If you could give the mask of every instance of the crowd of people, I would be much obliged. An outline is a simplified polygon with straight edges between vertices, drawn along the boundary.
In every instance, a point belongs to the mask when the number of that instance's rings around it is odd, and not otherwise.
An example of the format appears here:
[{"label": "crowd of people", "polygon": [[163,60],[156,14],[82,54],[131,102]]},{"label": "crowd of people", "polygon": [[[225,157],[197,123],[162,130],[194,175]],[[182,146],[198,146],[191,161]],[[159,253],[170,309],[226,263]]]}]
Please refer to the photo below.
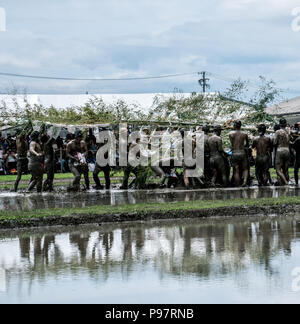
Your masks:
[{"label": "crowd of people", "polygon": [[[274,184],[280,186],[288,185],[290,180],[289,172],[289,168],[293,160],[294,168],[295,184],[299,186],[299,179],[298,175],[300,166],[300,140],[299,125],[295,124],[292,128],[288,127],[286,119],[282,119],[274,127],[274,132],[271,136],[266,135],[267,127],[263,124],[258,125],[257,129],[259,136],[255,137],[250,145],[250,140],[247,134],[241,130],[242,123],[239,121],[234,122],[234,130],[228,134],[231,145],[231,152],[225,152],[222,147],[221,126],[214,126],[213,135],[209,137],[209,127],[204,127],[205,137],[205,169],[204,173],[207,180],[214,186],[218,183],[226,187],[229,185],[246,187],[251,184],[250,169],[251,165],[255,166],[256,175],[257,181],[259,186],[266,186]],[[277,177],[277,181],[273,182],[270,171],[271,167],[276,170]],[[233,168],[232,177],[230,180],[230,166]]]},{"label": "crowd of people", "polygon": [[[72,158],[68,153],[67,149],[69,142],[75,142],[75,134],[70,133],[64,138],[59,137],[55,139],[50,137],[44,132],[33,131],[30,127],[14,135],[8,134],[4,138],[0,132],[0,174],[5,175],[12,175],[17,174],[17,178],[14,187],[14,191],[18,190],[19,183],[23,174],[31,173],[32,176],[28,190],[33,190],[36,186],[38,192],[45,191],[53,191],[53,186],[54,174],[59,172],[64,173],[74,171],[70,162]],[[87,150],[85,156],[85,162],[87,165],[87,171],[94,171],[96,162],[96,154],[99,148],[93,136],[86,140]],[[47,179],[43,182],[43,174],[47,173]]]},{"label": "crowd of people", "polygon": [[[223,186],[227,186],[245,187],[251,184],[250,168],[255,165],[257,182],[259,186],[266,186],[274,184],[270,172],[270,168],[275,168],[277,175],[276,185],[289,185],[289,168],[292,158],[294,159],[295,183],[299,184],[298,174],[300,166],[300,137],[299,126],[295,125],[292,130],[287,127],[286,119],[281,119],[279,123],[274,126],[274,132],[271,136],[266,135],[267,127],[263,124],[257,125],[258,136],[251,139],[242,129],[242,123],[238,121],[234,122],[234,129],[228,134],[231,145],[231,150],[224,151],[222,137],[222,127],[218,125],[213,127],[207,126],[201,127],[204,134],[204,170],[203,175],[197,178],[189,178],[187,172],[191,167],[184,166],[180,174],[171,158],[169,166],[164,166],[161,162],[152,167],[152,171],[161,178],[160,187],[176,187],[181,182],[186,188]],[[53,190],[54,176],[56,172],[72,172],[74,176],[73,184],[68,189],[72,191],[79,191],[82,174],[84,177],[86,190],[90,188],[89,172],[93,172],[93,177],[95,184],[94,188],[98,190],[103,189],[99,177],[100,171],[104,172],[106,190],[111,188],[110,174],[112,169],[109,165],[102,167],[97,163],[96,156],[101,144],[97,143],[96,138],[91,130],[84,136],[83,132],[78,130],[74,134],[69,133],[63,138],[59,137],[55,138],[49,136],[45,130],[34,131],[29,126],[13,136],[8,134],[4,139],[0,133],[0,171],[4,174],[18,174],[14,186],[14,191],[17,191],[23,174],[30,173],[32,177],[27,190],[32,191],[35,187],[38,192]],[[138,182],[138,173],[142,168],[129,166],[123,168],[124,174],[121,189],[128,189]],[[129,185],[129,180],[131,173],[136,177]],[[48,176],[43,180],[44,173]]]},{"label": "crowd of people", "polygon": [[5,174],[13,174],[17,172],[16,170],[17,160],[16,144],[16,140],[9,135],[5,138],[2,138],[1,133],[0,136],[0,173]]}]

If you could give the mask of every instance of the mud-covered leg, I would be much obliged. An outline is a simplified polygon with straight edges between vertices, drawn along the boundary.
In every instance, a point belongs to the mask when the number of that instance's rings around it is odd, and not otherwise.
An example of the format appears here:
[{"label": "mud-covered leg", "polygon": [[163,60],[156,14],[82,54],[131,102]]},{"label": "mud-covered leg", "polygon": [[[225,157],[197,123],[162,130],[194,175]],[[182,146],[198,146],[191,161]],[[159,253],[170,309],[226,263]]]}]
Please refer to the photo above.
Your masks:
[{"label": "mud-covered leg", "polygon": [[85,183],[86,189],[89,190],[90,188],[89,172],[88,168],[86,168],[83,172]]},{"label": "mud-covered leg", "polygon": [[29,185],[27,189],[28,191],[32,191],[35,187],[37,185],[37,181],[36,177],[33,177],[33,175]]},{"label": "mud-covered leg", "polygon": [[240,179],[240,170],[238,165],[235,165],[234,168],[234,183],[236,187],[239,187],[240,185],[241,180]]},{"label": "mud-covered leg", "polygon": [[17,178],[14,184],[14,191],[17,192],[18,190],[19,182],[21,181],[22,175],[22,170],[19,170],[18,168],[18,171]]},{"label": "mud-covered leg", "polygon": [[285,174],[280,170],[282,170],[282,166],[284,166],[280,163],[279,162],[276,166],[276,171],[279,178],[284,185],[288,185],[288,183],[285,177]]},{"label": "mud-covered leg", "polygon": [[296,160],[294,168],[294,172],[295,182],[296,186],[299,186],[299,168],[300,164],[299,161]]},{"label": "mud-covered leg", "polygon": [[80,188],[81,173],[79,171],[74,165],[70,165],[70,169],[74,176],[73,184],[72,185],[72,189],[78,191]]},{"label": "mud-covered leg", "polygon": [[93,173],[93,178],[96,185],[94,188],[97,190],[101,190],[103,189],[103,185],[102,187],[99,177],[100,176],[98,176],[101,170],[101,168],[97,163],[95,169]]},{"label": "mud-covered leg", "polygon": [[37,192],[40,193],[42,192],[43,184],[43,174],[39,174],[37,177]]},{"label": "mud-covered leg", "polygon": [[129,167],[125,167],[124,172],[124,174],[122,184],[120,188],[121,189],[128,189],[128,182],[131,171],[131,168]]},{"label": "mud-covered leg", "polygon": [[103,173],[104,171],[105,181],[105,186],[107,190],[109,190],[111,186],[110,173],[110,167],[108,166],[104,168]]}]

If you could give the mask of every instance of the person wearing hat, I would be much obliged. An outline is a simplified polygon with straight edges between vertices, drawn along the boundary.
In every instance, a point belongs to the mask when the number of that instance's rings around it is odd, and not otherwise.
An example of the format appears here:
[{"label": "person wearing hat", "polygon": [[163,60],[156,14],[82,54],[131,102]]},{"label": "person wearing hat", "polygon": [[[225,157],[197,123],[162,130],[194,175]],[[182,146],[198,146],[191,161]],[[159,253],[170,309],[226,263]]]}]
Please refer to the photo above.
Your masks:
[{"label": "person wearing hat", "polygon": [[269,177],[270,157],[273,151],[272,142],[271,138],[265,135],[267,129],[265,125],[261,123],[258,127],[259,137],[256,137],[253,142],[252,148],[256,150],[257,154],[256,155],[255,165],[256,169],[256,175],[258,182],[259,186],[266,186],[268,185]]},{"label": "person wearing hat", "polygon": [[234,183],[238,188],[242,183],[242,187],[246,187],[248,183],[249,177],[249,159],[248,155],[249,143],[249,139],[247,134],[241,131],[241,127],[242,125],[241,121],[234,121],[234,131],[229,133],[229,138],[232,145],[232,155],[233,175]]},{"label": "person wearing hat", "polygon": [[226,166],[224,158],[228,155],[227,154],[223,149],[223,145],[222,143],[221,132],[222,130],[220,125],[218,125],[214,127],[214,131],[213,135],[209,138],[208,143],[210,158],[210,165],[211,167],[213,172],[213,176],[211,181],[213,186],[215,186],[218,179],[222,180],[222,184],[225,188],[227,186],[229,181],[227,172],[226,171]]},{"label": "person wearing hat", "polygon": [[90,187],[88,166],[86,162],[86,158],[88,153],[87,145],[83,139],[83,133],[80,131],[75,131],[75,139],[69,142],[67,146],[67,157],[69,160],[69,167],[74,176],[74,180],[72,185],[71,190],[78,191],[80,188],[80,184],[81,176],[83,173],[85,180],[86,188],[88,191]]},{"label": "person wearing hat", "polygon": [[287,123],[286,119],[281,119],[279,123],[280,127],[280,129],[276,131],[274,141],[274,145],[275,145],[277,149],[276,151],[275,164],[277,176],[278,176],[279,184],[284,185],[288,185],[289,183],[289,174],[290,150],[290,136],[287,131],[286,129],[287,125]]},{"label": "person wearing hat", "polygon": [[42,164],[43,156],[41,148],[39,141],[39,137],[40,133],[36,131],[34,131],[30,137],[31,139],[28,156],[29,154],[29,160],[28,169],[32,176],[31,181],[28,188],[28,191],[32,191],[35,187],[36,186],[37,187],[37,191],[38,193],[42,192],[43,178],[43,173]]}]

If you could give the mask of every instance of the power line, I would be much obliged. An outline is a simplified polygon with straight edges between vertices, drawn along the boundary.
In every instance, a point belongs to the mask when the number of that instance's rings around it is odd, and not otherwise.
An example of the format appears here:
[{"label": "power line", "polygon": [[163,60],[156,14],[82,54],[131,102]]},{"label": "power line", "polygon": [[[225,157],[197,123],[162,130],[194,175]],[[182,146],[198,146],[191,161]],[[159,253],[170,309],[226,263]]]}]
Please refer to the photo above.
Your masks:
[{"label": "power line", "polygon": [[[117,78],[80,78],[62,77],[58,77],[35,75],[20,74],[14,73],[0,72],[0,76],[5,76],[22,78],[39,79],[49,80],[72,81],[88,81],[92,82],[93,81],[99,82],[122,81],[132,81],[157,79],[172,78],[181,77],[183,76],[202,75],[202,77],[199,81],[199,83],[203,89],[204,94],[206,91],[206,89],[210,88],[208,81],[211,79],[206,78],[206,75],[210,76],[216,79],[231,83],[238,80],[231,77],[224,76],[216,73],[210,72],[197,72],[183,73],[171,74],[152,76],[137,77]],[[252,88],[258,89],[259,85],[252,81],[248,81],[248,86]],[[286,88],[288,89],[280,89],[284,92],[288,92],[293,93],[291,92],[299,93],[299,90],[292,89]]]},{"label": "power line", "polygon": [[80,78],[62,77],[42,76],[34,75],[30,75],[20,74],[10,73],[0,72],[0,75],[3,76],[18,77],[23,78],[40,79],[53,80],[74,81],[127,81],[142,80],[159,79],[177,77],[192,75],[197,75],[198,73],[199,72],[184,73],[172,74],[155,76],[143,77],[139,77],[117,78]]}]

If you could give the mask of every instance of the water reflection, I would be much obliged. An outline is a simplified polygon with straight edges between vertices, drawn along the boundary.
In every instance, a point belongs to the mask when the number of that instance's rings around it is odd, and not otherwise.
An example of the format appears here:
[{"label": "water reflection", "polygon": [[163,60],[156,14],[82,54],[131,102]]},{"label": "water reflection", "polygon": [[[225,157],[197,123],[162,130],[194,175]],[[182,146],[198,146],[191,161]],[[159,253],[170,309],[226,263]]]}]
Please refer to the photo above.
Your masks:
[{"label": "water reflection", "polygon": [[[77,289],[76,283],[80,283],[78,290],[87,292],[85,296],[78,294],[78,302],[93,302],[90,291],[93,290],[98,302],[124,302],[124,295],[129,294],[132,298],[131,302],[142,302],[138,296],[141,277],[145,291],[145,302],[159,302],[161,297],[163,302],[173,302],[164,298],[175,298],[175,302],[188,302],[190,297],[194,295],[194,302],[204,302],[211,297],[222,302],[229,302],[237,293],[246,295],[253,302],[257,301],[258,295],[266,302],[291,290],[290,281],[292,268],[300,265],[300,260],[297,254],[300,250],[300,216],[293,217],[253,219],[249,221],[240,219],[205,221],[182,221],[175,223],[129,225],[121,228],[107,226],[102,229],[91,227],[84,227],[65,233],[42,233],[13,235],[3,234],[0,240],[0,268],[5,270],[5,281],[6,293],[0,293],[0,302],[25,302],[29,301],[46,302],[58,301],[56,289],[62,289],[62,302],[70,301],[72,291]],[[214,296],[214,290],[218,287],[226,288],[226,294]],[[198,291],[208,289],[212,296],[206,295],[204,301]],[[147,289],[156,291],[156,298],[147,295]],[[105,288],[112,294],[111,301],[104,294]],[[42,294],[41,286],[54,293]],[[174,286],[183,283],[178,292],[174,290]]]},{"label": "water reflection", "polygon": [[224,190],[218,189],[194,190],[196,191],[175,190],[123,191],[117,190],[97,192],[93,191],[84,193],[71,194],[61,193],[48,194],[46,193],[41,195],[35,194],[0,193],[0,210],[30,210],[50,208],[66,208],[92,206],[100,204],[105,205],[135,204],[144,202],[149,203],[157,203],[181,201],[216,200],[224,200],[244,198],[246,199],[267,198],[285,196],[300,196],[300,188],[290,187],[285,187],[281,188],[275,187],[266,188],[228,189]]}]

